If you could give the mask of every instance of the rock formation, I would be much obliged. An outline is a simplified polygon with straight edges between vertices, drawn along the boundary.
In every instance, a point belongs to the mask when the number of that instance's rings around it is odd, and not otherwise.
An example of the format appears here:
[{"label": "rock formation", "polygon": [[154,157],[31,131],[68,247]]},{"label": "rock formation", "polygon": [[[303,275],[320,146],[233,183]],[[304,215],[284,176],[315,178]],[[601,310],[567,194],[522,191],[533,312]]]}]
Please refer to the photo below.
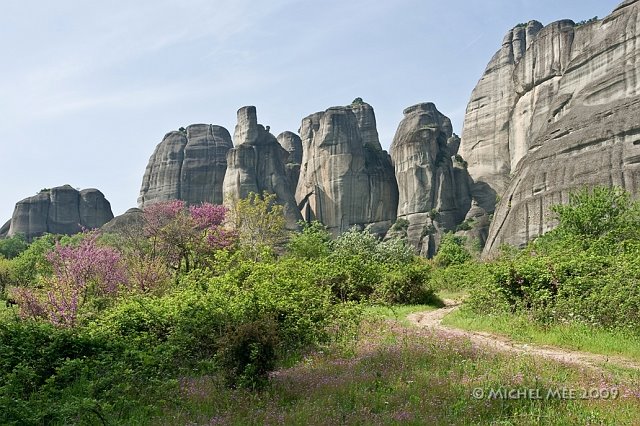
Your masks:
[{"label": "rock formation", "polygon": [[637,195],[640,175],[640,45],[640,3],[636,0],[627,0],[603,20],[577,25],[570,21],[559,21],[544,27],[535,21],[509,32],[501,49],[492,60],[473,93],[466,113],[461,150],[474,180],[489,186],[502,195],[494,216],[485,249],[486,255],[505,242],[519,246],[552,228],[555,224],[549,210],[551,205],[567,201],[569,193],[585,185],[620,185]]},{"label": "rock formation", "polygon": [[231,204],[236,199],[248,197],[250,191],[259,194],[265,191],[276,194],[278,203],[283,205],[286,222],[289,229],[296,229],[298,221],[302,219],[294,198],[294,187],[287,173],[285,165],[291,154],[278,143],[276,138],[257,122],[256,108],[251,106],[241,108],[238,112],[238,122],[235,129],[234,139],[235,147],[229,150],[227,154],[227,167],[223,185],[224,203]]},{"label": "rock formation", "polygon": [[79,191],[68,185],[63,186],[41,191],[39,194],[25,199],[16,204],[7,235],[12,236],[21,234],[29,241],[45,233],[62,234],[72,235],[79,232],[84,228],[92,229],[101,227],[113,218],[110,204],[98,189],[87,189]]},{"label": "rock formation", "polygon": [[10,228],[11,222],[11,220],[9,220],[1,227],[0,228],[0,238],[4,238],[7,237]]},{"label": "rock formation", "polygon": [[[519,97],[516,88],[514,77],[516,66],[543,27],[538,21],[532,21],[524,26],[519,26],[508,32],[503,41],[502,47],[490,61],[482,77],[473,91],[465,115],[460,153],[468,163],[469,172],[478,184],[485,184],[485,192],[480,204],[487,210],[493,211],[495,200],[495,193],[502,193],[506,187],[517,156],[521,157],[521,149],[527,142],[520,140],[516,150],[516,135],[522,135],[513,126],[515,105]],[[545,68],[551,68],[553,63],[549,63]]]},{"label": "rock formation", "polygon": [[422,103],[405,109],[403,119],[399,125],[390,149],[399,190],[399,199],[397,217],[408,221],[407,236],[409,242],[425,256],[432,256],[436,251],[442,232],[455,230],[458,225],[464,221],[471,204],[471,182],[463,159],[456,156],[460,142],[458,137],[454,134],[450,120],[438,111],[433,103]]},{"label": "rock formation", "polygon": [[149,161],[144,175],[138,203],[141,208],[147,204],[162,200],[179,199],[191,204],[206,202],[221,204],[223,200],[222,186],[227,165],[226,160],[227,153],[233,146],[229,132],[225,128],[215,125],[195,124],[183,129],[166,134],[162,141],[156,148]]},{"label": "rock formation", "polygon": [[301,138],[296,134],[290,131],[286,131],[277,136],[278,143],[288,152],[288,157],[285,162],[286,170],[289,177],[294,188],[296,187],[299,179],[300,171],[300,167],[302,160],[303,151]]},{"label": "rock formation", "polygon": [[102,226],[102,231],[106,233],[119,234],[127,236],[142,235],[144,224],[143,210],[136,208],[131,208],[121,215],[117,216]]},{"label": "rock formation", "polygon": [[313,114],[303,119],[299,133],[302,139],[303,155],[299,179],[296,191],[296,198],[305,220],[318,219],[334,234],[338,234],[355,225],[363,227],[369,226],[372,232],[383,235],[395,220],[398,198],[398,190],[389,155],[381,147],[378,138],[373,110],[368,104],[358,103],[350,106],[330,108],[323,112]]}]

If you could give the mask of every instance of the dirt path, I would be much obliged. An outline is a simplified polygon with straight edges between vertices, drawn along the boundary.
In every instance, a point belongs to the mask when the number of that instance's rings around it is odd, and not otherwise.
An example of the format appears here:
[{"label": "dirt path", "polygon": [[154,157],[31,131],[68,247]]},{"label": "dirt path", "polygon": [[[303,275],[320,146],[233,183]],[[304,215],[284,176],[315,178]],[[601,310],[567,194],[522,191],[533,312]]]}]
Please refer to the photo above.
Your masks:
[{"label": "dirt path", "polygon": [[640,371],[640,363],[629,360],[621,357],[593,354],[554,347],[533,345],[518,343],[508,337],[485,332],[469,331],[442,325],[441,321],[445,316],[459,307],[461,302],[445,299],[445,307],[434,311],[414,313],[408,316],[407,320],[420,327],[428,328],[438,331],[445,331],[450,334],[470,339],[474,343],[494,349],[498,351],[533,355],[557,361],[600,370],[605,365],[611,365]]}]

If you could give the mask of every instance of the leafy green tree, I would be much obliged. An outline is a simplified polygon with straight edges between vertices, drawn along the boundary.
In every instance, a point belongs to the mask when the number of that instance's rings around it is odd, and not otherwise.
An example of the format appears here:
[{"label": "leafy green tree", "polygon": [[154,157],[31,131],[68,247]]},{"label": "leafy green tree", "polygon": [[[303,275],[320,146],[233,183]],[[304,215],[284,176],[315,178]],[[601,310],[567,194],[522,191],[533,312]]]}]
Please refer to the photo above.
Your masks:
[{"label": "leafy green tree", "polygon": [[303,222],[301,224],[302,228],[301,232],[292,235],[287,246],[289,255],[299,258],[306,259],[311,259],[324,258],[329,255],[331,246],[331,235],[323,224],[317,221],[309,223]]},{"label": "leafy green tree", "polygon": [[609,233],[616,233],[623,229],[629,230],[630,220],[635,226],[638,222],[638,208],[631,200],[629,193],[618,187],[605,187],[599,186],[591,189],[585,188],[575,193],[570,194],[568,204],[552,206],[552,211],[556,214],[559,221],[558,231],[582,237],[597,238]]},{"label": "leafy green tree", "polygon": [[46,258],[46,254],[54,249],[57,238],[51,234],[46,234],[33,241],[25,251],[12,260],[15,280],[18,285],[23,286],[27,286],[35,283],[40,276],[50,274],[52,270],[50,265]]},{"label": "leafy green tree", "polygon": [[10,259],[17,257],[17,256],[28,248],[28,244],[25,239],[22,235],[18,235],[8,238],[0,239],[0,256],[4,256],[5,258]]},{"label": "leafy green tree", "polygon": [[247,198],[235,201],[230,210],[230,217],[239,239],[239,243],[244,252],[255,260],[259,260],[265,253],[270,253],[275,249],[282,247],[287,239],[288,233],[285,227],[286,223],[283,212],[283,206],[276,202],[277,196],[266,191],[261,195],[251,192]]},{"label": "leafy green tree", "polygon": [[0,257],[0,299],[4,298],[6,293],[6,289],[13,283],[13,270],[11,261]]},{"label": "leafy green tree", "polygon": [[452,265],[461,264],[471,259],[472,257],[468,250],[466,249],[465,244],[466,238],[454,235],[453,233],[446,233],[442,238],[436,256],[434,257],[434,261],[437,266],[444,267]]}]

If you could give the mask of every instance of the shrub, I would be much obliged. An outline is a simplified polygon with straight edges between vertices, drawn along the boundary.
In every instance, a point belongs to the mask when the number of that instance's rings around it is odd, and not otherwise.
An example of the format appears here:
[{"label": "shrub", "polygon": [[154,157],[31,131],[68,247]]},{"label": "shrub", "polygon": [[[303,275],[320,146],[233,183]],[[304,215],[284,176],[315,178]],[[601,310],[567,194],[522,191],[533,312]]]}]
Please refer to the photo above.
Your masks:
[{"label": "shrub", "polygon": [[51,267],[45,256],[46,254],[54,249],[57,239],[54,235],[48,234],[35,239],[26,250],[22,252],[15,258],[12,261],[14,276],[17,285],[24,286],[34,285],[40,277],[49,275],[52,271]]},{"label": "shrub", "polygon": [[560,222],[558,228],[533,241],[522,251],[506,251],[490,268],[491,278],[481,286],[472,289],[469,302],[476,312],[485,312],[495,309],[524,312],[532,319],[541,322],[551,322],[578,321],[597,326],[640,329],[640,318],[637,313],[640,306],[640,294],[637,283],[640,278],[640,240],[637,233],[638,219],[638,204],[630,201],[629,194],[619,189],[598,187],[590,190],[583,190],[571,195],[569,204],[553,208]]},{"label": "shrub", "polygon": [[79,311],[91,297],[116,296],[120,287],[118,286],[127,282],[126,272],[121,261],[120,253],[110,247],[101,247],[96,243],[99,235],[96,231],[85,234],[77,246],[56,244],[54,250],[44,255],[53,270],[53,276],[46,281],[47,286],[42,293],[33,289],[23,288],[17,289],[15,294],[20,306],[21,316],[29,318],[45,318],[54,324],[66,327],[74,327],[77,323]]},{"label": "shrub", "polygon": [[465,246],[466,237],[457,236],[451,233],[447,233],[442,237],[436,256],[434,257],[434,261],[437,266],[444,267],[463,263],[471,259],[471,255]]},{"label": "shrub", "polygon": [[491,281],[492,276],[487,265],[473,261],[469,261],[461,264],[453,264],[444,268],[434,268],[431,274],[430,280],[431,284],[434,288],[439,290],[458,291],[464,289],[471,289]]},{"label": "shrub", "polygon": [[144,209],[144,228],[145,234],[150,240],[150,258],[162,257],[166,263],[177,271],[189,272],[192,268],[206,265],[206,259],[218,250],[229,248],[235,243],[236,233],[227,229],[223,226],[227,213],[227,207],[205,203],[187,207],[183,201],[177,200],[154,203]]},{"label": "shrub", "polygon": [[458,231],[467,231],[472,229],[472,224],[473,226],[474,220],[472,219],[468,219],[457,225],[456,229],[456,233]]},{"label": "shrub", "polygon": [[28,248],[28,244],[22,235],[18,235],[13,237],[8,238],[0,239],[0,257],[4,257],[7,259],[12,259],[16,257],[23,252]]},{"label": "shrub", "polygon": [[632,236],[637,239],[638,234],[636,228],[640,223],[637,204],[632,203],[629,193],[620,188],[596,187],[591,189],[585,188],[580,191],[570,194],[568,205],[554,205],[551,210],[556,214],[559,221],[559,225],[556,232],[569,234],[592,239],[598,238],[610,233],[618,238],[628,238]]},{"label": "shrub", "polygon": [[411,223],[406,219],[402,218],[398,218],[395,223],[394,223],[390,229],[392,231],[406,231]]},{"label": "shrub", "polygon": [[374,302],[381,302],[385,304],[432,304],[437,301],[434,290],[430,285],[430,273],[431,269],[428,264],[420,260],[416,260],[399,268],[389,271],[381,282],[375,288],[371,298]]},{"label": "shrub", "polygon": [[330,254],[331,236],[324,225],[317,221],[309,223],[301,223],[302,228],[301,232],[292,235],[287,246],[287,251],[291,256],[303,259],[311,259],[324,258]]},{"label": "shrub", "polygon": [[0,257],[0,300],[4,299],[6,295],[6,291],[9,286],[14,283],[12,263],[8,260]]},{"label": "shrub", "polygon": [[148,362],[144,355],[127,347],[123,342],[98,336],[91,336],[76,330],[60,329],[44,323],[22,322],[0,322],[0,424],[100,424],[109,423],[120,424],[135,410],[138,415],[151,414],[150,402],[167,389],[164,377],[153,362]]},{"label": "shrub", "polygon": [[288,236],[285,226],[284,210],[282,205],[277,204],[277,195],[266,192],[262,194],[250,193],[247,198],[235,201],[230,211],[230,219],[238,236],[242,251],[255,260],[259,260],[264,254],[268,254],[283,246]]},{"label": "shrub", "polygon": [[273,370],[276,360],[277,347],[279,343],[278,329],[277,324],[273,319],[267,317],[239,325],[231,325],[219,342],[219,348],[216,358],[223,373],[227,384],[233,387],[239,386],[254,389],[262,388],[267,382],[269,372]]}]

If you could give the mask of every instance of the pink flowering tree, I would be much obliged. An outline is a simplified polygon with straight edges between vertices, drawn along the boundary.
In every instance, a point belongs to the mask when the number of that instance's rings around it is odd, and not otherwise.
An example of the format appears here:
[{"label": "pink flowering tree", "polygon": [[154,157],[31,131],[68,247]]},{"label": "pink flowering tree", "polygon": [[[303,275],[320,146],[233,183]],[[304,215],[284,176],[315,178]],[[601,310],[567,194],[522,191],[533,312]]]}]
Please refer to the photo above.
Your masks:
[{"label": "pink flowering tree", "polygon": [[145,226],[145,233],[149,239],[151,258],[162,257],[176,270],[187,272],[196,266],[200,266],[206,258],[221,249],[229,248],[235,244],[237,236],[234,231],[226,229],[224,225],[227,209],[223,206],[204,203],[187,207],[183,201],[174,200],[155,203],[145,208],[144,212]]},{"label": "pink flowering tree", "polygon": [[23,317],[44,318],[57,325],[67,327],[72,327],[76,325],[79,312],[86,301],[93,297],[112,297],[117,295],[122,286],[128,286],[128,275],[124,266],[120,252],[110,247],[98,245],[99,232],[93,231],[87,233],[81,241],[76,245],[63,246],[58,242],[53,250],[45,256],[47,260],[51,265],[54,273],[50,276],[44,279],[44,290],[39,292],[29,288],[21,288],[16,290],[15,295],[19,302]]}]

